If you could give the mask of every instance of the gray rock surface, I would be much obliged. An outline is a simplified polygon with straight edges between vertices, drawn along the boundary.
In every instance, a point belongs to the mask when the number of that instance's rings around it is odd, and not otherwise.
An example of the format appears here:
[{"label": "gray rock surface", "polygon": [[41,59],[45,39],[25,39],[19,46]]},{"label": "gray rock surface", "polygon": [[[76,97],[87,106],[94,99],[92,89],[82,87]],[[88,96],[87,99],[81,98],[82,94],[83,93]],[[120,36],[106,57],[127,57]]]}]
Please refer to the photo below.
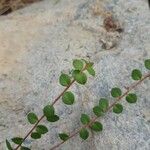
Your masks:
[{"label": "gray rock surface", "polygon": [[[71,89],[76,93],[76,103],[69,107],[63,104],[61,100],[55,105],[57,112],[61,116],[61,120],[53,124],[48,123],[44,120],[50,130],[51,131],[40,140],[34,141],[29,138],[26,141],[26,145],[31,147],[32,150],[47,150],[59,141],[57,135],[58,132],[69,132],[73,131],[80,126],[80,117],[81,113],[89,113],[92,117],[92,107],[97,104],[100,97],[108,97],[112,103],[113,99],[110,96],[110,91],[113,86],[118,86],[125,90],[124,87],[129,85],[133,82],[130,76],[131,70],[136,67],[141,69],[145,74],[146,70],[143,66],[143,60],[150,57],[150,12],[146,0],[103,0],[99,1],[93,0],[45,0],[45,1],[34,4],[24,9],[15,12],[7,16],[0,17],[0,150],[5,150],[5,138],[9,139],[15,136],[24,136],[32,126],[27,123],[26,114],[31,111],[35,111],[41,117],[43,106],[50,102],[64,89],[59,85],[58,80],[61,71],[68,71],[71,67],[72,59],[77,58],[90,58],[95,64],[96,74],[96,78],[90,77],[86,86],[74,85]],[[130,105],[123,101],[121,102],[125,105],[123,113],[120,115],[109,113],[101,120],[104,126],[103,132],[99,134],[92,134],[87,141],[83,141],[77,136],[67,142],[58,149],[65,150],[150,150],[150,82],[146,80],[142,85],[135,90],[138,96],[138,102],[134,105]],[[121,34],[116,31],[108,32],[104,29],[103,20],[111,13],[124,30]],[[105,43],[106,49],[103,46]]]}]

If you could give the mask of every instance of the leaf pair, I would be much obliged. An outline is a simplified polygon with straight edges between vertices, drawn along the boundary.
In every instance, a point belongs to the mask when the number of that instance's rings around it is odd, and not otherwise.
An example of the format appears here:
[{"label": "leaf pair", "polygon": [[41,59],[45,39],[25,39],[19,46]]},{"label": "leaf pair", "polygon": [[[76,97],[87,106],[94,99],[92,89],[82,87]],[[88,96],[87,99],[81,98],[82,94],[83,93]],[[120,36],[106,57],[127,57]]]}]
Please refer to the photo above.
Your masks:
[{"label": "leaf pair", "polygon": [[[84,63],[82,60],[76,59],[73,61],[73,65],[75,69],[74,71],[73,69],[72,76],[77,82],[81,84],[85,84],[87,80],[87,77],[85,73],[83,73]],[[62,73],[59,79],[59,83],[63,86],[68,86],[71,82],[71,77],[69,75]]]},{"label": "leaf pair", "polygon": [[109,105],[108,100],[104,98],[101,98],[99,102],[99,105],[95,106],[93,109],[93,113],[98,117],[102,116],[107,110]]},{"label": "leaf pair", "polygon": [[[121,97],[122,93],[121,89],[117,87],[115,87],[111,89],[111,96],[115,98],[117,98]],[[113,108],[113,112],[117,114],[121,113],[123,110],[123,106],[120,104],[118,103],[114,105]]]},{"label": "leaf pair", "polygon": [[34,139],[38,139],[41,138],[41,135],[47,133],[48,132],[48,128],[46,126],[42,125],[38,125],[36,128],[36,131],[31,133],[31,137]]},{"label": "leaf pair", "polygon": [[[75,99],[74,94],[70,91],[65,92],[62,96],[62,101],[67,105],[72,105],[73,104]],[[69,85],[71,82],[71,77],[69,75],[62,73],[59,79],[60,84],[63,86],[69,86]]]},{"label": "leaf pair", "polygon": [[75,79],[77,83],[84,85],[87,81],[87,75],[85,73],[78,70],[74,70],[72,74],[73,78]]},{"label": "leaf pair", "polygon": [[[97,121],[93,123],[92,124],[90,127],[93,131],[98,132],[102,131],[103,129],[103,125],[99,122]],[[81,139],[82,138],[84,140],[86,140],[89,136],[89,132],[86,128],[82,128],[79,133]]]},{"label": "leaf pair", "polygon": [[73,60],[73,65],[75,70],[73,70],[72,75],[72,76],[76,81],[77,82],[80,84],[84,85],[87,81],[87,77],[85,73],[83,71],[85,70],[83,70],[85,65],[84,61],[78,59],[74,59],[76,60]]},{"label": "leaf pair", "polygon": [[[73,65],[75,69],[74,71],[73,69],[72,75],[72,77],[71,77],[69,75],[62,73],[60,77],[59,78],[59,83],[63,86],[69,86],[70,82],[71,84],[71,79],[73,77],[76,81],[80,84],[85,84],[87,81],[87,77],[85,73],[83,71],[85,70],[83,70],[85,65],[83,61],[78,59],[76,59],[73,61]],[[90,66],[89,68],[89,72],[92,72],[92,70]]]},{"label": "leaf pair", "polygon": [[[132,93],[129,93],[126,97],[126,101],[129,103],[135,103],[137,101],[137,97],[136,94]],[[112,88],[111,93],[112,97],[116,98],[121,96],[122,94],[122,93],[121,89],[120,89],[116,87],[114,88]],[[118,114],[122,112],[123,110],[123,106],[120,104],[118,103],[114,105],[113,108],[113,112]]]},{"label": "leaf pair", "polygon": [[[142,78],[142,74],[140,70],[139,69],[135,69],[133,70],[131,75],[133,80],[140,80]],[[150,59],[146,59],[144,62],[144,65],[146,69],[150,70]]]},{"label": "leaf pair", "polygon": [[53,106],[49,105],[48,105],[44,107],[43,111],[44,115],[47,119],[47,121],[51,122],[55,122],[59,120],[59,115],[58,117],[55,113],[55,110]]},{"label": "leaf pair", "polygon": [[73,78],[80,84],[84,84],[83,85],[87,82],[87,77],[85,73],[82,71],[86,70],[90,75],[95,76],[95,70],[93,68],[93,63],[89,62],[88,62],[84,60],[75,59],[73,62],[73,65],[75,69],[72,74]]},{"label": "leaf pair", "polygon": [[[44,107],[43,112],[44,116],[46,116],[47,120],[50,122],[54,122],[60,119],[59,118],[56,114],[55,116],[55,110],[53,106],[49,105],[48,105]],[[38,119],[37,115],[34,113],[32,112],[27,115],[28,121],[32,124],[33,124],[37,123]]]},{"label": "leaf pair", "polygon": [[[82,114],[80,119],[82,124],[84,125],[88,125],[86,126],[91,128],[89,129],[91,129],[96,132],[102,131],[103,127],[103,125],[99,122],[98,121],[94,122],[93,122],[90,124],[91,121],[89,116],[85,114]],[[89,131],[85,128],[87,127],[84,128],[82,128],[79,133],[80,137],[84,140],[86,140],[89,136]]]}]

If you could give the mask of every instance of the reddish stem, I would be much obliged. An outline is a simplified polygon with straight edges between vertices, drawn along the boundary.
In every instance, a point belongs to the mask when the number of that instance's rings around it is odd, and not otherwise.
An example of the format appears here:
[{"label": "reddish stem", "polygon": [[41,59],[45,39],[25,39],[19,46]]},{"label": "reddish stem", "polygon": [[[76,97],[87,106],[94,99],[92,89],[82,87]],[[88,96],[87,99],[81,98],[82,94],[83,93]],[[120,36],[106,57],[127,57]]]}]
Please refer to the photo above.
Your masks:
[{"label": "reddish stem", "polygon": [[[115,102],[110,105],[105,112],[107,112],[111,110],[115,104],[123,98],[132,90],[140,84],[146,79],[149,77],[150,77],[150,73],[149,73],[145,75],[142,79],[130,86],[124,94],[116,99]],[[70,139],[79,133],[82,128],[87,128],[88,127],[98,119],[100,117],[95,116],[97,117],[92,118],[89,124],[83,126],[77,129],[76,131],[72,132],[72,134],[70,134],[69,138],[65,141],[63,141],[57,144],[50,149],[51,150],[53,150],[57,148],[68,140]]]},{"label": "reddish stem", "polygon": [[[41,120],[46,116],[42,115],[38,120],[34,126],[32,128],[26,135],[23,139],[21,144],[20,144],[13,150],[17,150],[28,137],[33,131],[37,126]],[[72,85],[75,81],[75,80],[74,78],[71,82],[61,93],[53,102],[51,105],[54,106],[54,105],[63,95]],[[81,71],[82,73],[85,69],[86,71],[87,65],[87,63],[85,66]]]}]

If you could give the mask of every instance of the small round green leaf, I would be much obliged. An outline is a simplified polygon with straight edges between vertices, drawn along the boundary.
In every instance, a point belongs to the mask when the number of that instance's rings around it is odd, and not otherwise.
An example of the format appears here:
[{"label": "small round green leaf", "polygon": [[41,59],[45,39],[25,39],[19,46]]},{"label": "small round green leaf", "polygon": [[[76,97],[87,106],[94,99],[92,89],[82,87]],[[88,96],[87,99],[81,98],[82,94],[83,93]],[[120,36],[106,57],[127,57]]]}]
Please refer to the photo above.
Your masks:
[{"label": "small round green leaf", "polygon": [[94,71],[93,67],[88,67],[87,70],[90,75],[95,76],[95,69]]},{"label": "small round green leaf", "polygon": [[64,93],[62,97],[63,102],[68,105],[72,105],[74,102],[74,100],[75,98],[73,93],[69,91],[68,91]]},{"label": "small round green leaf", "polygon": [[89,123],[90,121],[90,117],[88,115],[84,114],[82,114],[80,119],[82,123],[83,125],[84,123],[84,125]]},{"label": "small round green leaf", "polygon": [[23,138],[17,137],[10,139],[16,144],[22,144],[23,140]]},{"label": "small round green leaf", "polygon": [[60,139],[64,141],[68,140],[69,136],[65,133],[60,133],[59,136]]},{"label": "small round green leaf", "polygon": [[44,107],[43,112],[46,117],[50,117],[54,115],[55,114],[55,110],[53,106],[49,105],[48,105]]},{"label": "small round green leaf", "polygon": [[59,116],[55,115],[47,117],[47,121],[51,122],[55,122],[59,120]]},{"label": "small round green leaf", "polygon": [[80,73],[80,71],[78,70],[73,70],[72,72],[72,76],[74,79],[76,75]]},{"label": "small round green leaf", "polygon": [[87,77],[85,73],[81,72],[77,72],[79,73],[76,72],[78,71],[74,72],[74,79],[80,84],[84,85],[87,81]]},{"label": "small round green leaf", "polygon": [[76,60],[73,60],[73,65],[76,70],[82,70],[84,65],[83,61],[78,59],[74,59]]},{"label": "small round green leaf", "polygon": [[94,114],[99,117],[103,115],[103,112],[101,108],[99,107],[101,106],[95,106],[93,109]]},{"label": "small round green leaf", "polygon": [[6,139],[6,145],[8,149],[9,150],[13,150],[13,149],[9,141]]},{"label": "small round green leaf", "polygon": [[40,134],[44,134],[48,132],[48,130],[46,126],[42,125],[38,125],[36,128],[36,132],[38,132]]},{"label": "small round green leaf", "polygon": [[140,70],[136,69],[133,70],[131,76],[132,74],[132,79],[135,80],[140,80],[142,78],[142,74]]},{"label": "small round green leaf", "polygon": [[111,93],[112,97],[116,98],[117,97],[121,96],[122,94],[122,93],[121,89],[120,89],[116,87],[114,88],[112,88]]},{"label": "small round green leaf", "polygon": [[123,106],[120,104],[115,104],[113,108],[113,112],[118,114],[122,112],[123,110]]},{"label": "small round green leaf", "polygon": [[40,134],[36,132],[32,132],[31,135],[32,138],[35,139],[40,139],[41,138],[41,134]]},{"label": "small round green leaf", "polygon": [[70,77],[66,74],[61,74],[60,78],[59,79],[60,84],[63,86],[68,86],[69,85],[71,81]]},{"label": "small round green leaf", "polygon": [[38,118],[35,113],[29,113],[27,116],[28,120],[31,124],[35,124],[38,120]]},{"label": "small round green leaf", "polygon": [[91,125],[91,129],[97,132],[104,130],[103,129],[103,125],[99,122],[95,121],[97,122],[95,122]]},{"label": "small round green leaf", "polygon": [[99,102],[99,107],[100,105],[101,111],[102,109],[104,113],[108,108],[109,104],[109,103],[107,99],[103,98],[101,98]]},{"label": "small round green leaf", "polygon": [[31,149],[27,147],[21,146],[21,149],[19,150],[31,150]]},{"label": "small round green leaf", "polygon": [[89,137],[89,133],[87,129],[83,128],[82,128],[79,133],[80,137],[84,140],[85,140]]},{"label": "small round green leaf", "polygon": [[130,103],[136,103],[137,99],[137,98],[136,94],[132,93],[129,93],[126,97],[126,101]]},{"label": "small round green leaf", "polygon": [[146,59],[144,63],[146,68],[150,70],[150,59],[147,59],[147,61]]}]

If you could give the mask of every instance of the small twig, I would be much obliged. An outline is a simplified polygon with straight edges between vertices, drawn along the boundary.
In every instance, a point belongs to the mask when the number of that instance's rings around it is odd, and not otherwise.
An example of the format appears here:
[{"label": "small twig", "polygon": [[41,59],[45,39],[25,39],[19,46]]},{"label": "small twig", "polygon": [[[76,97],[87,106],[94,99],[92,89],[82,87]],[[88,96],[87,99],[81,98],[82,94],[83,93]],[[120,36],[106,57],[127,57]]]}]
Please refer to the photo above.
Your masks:
[{"label": "small twig", "polygon": [[[147,74],[140,80],[135,83],[129,87],[128,88],[126,92],[121,96],[116,99],[115,102],[110,105],[105,112],[109,112],[117,102],[121,100],[123,98],[132,90],[140,84],[146,79],[150,77],[150,73]],[[70,135],[66,141],[63,141],[57,144],[49,150],[53,150],[57,148],[64,143],[79,133],[82,128],[86,128],[91,126],[90,125],[96,121],[99,117],[95,116],[97,117],[92,118],[89,124],[83,126],[77,129],[76,131],[72,132],[72,134],[70,134]]]}]

